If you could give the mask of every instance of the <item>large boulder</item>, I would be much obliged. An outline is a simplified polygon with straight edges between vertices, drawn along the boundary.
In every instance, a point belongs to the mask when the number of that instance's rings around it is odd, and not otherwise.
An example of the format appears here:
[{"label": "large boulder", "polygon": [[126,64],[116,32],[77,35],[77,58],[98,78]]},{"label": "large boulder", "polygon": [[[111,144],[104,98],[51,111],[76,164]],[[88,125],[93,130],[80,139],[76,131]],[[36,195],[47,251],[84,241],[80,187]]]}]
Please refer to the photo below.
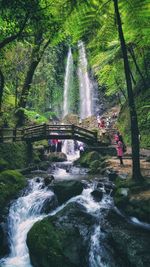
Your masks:
[{"label": "large boulder", "polygon": [[26,180],[24,176],[20,173],[18,171],[12,170],[6,170],[0,173],[0,209],[1,213],[2,213],[7,204],[13,199],[16,198],[20,190],[22,190],[26,185]]},{"label": "large boulder", "polygon": [[91,193],[91,194],[95,200],[96,201],[101,201],[103,197],[103,191],[100,189],[96,189],[92,192]]},{"label": "large boulder", "polygon": [[51,162],[62,162],[67,161],[67,157],[66,154],[65,154],[61,152],[53,152],[49,153],[46,157],[46,159],[50,161]]},{"label": "large boulder", "polygon": [[82,267],[87,266],[86,260],[86,256],[88,248],[86,241],[90,237],[89,232],[93,225],[93,218],[84,211],[78,204],[74,203],[70,203],[62,210],[55,215],[51,217],[46,218],[41,221],[36,223],[29,232],[27,238],[27,243],[29,250],[31,261],[34,267],[48,267],[50,266],[55,267]]},{"label": "large boulder", "polygon": [[52,194],[49,198],[47,198],[43,204],[43,206],[41,212],[42,213],[46,213],[46,214],[50,212],[55,209],[58,205],[58,201],[56,195]]},{"label": "large boulder", "polygon": [[105,223],[105,227],[107,227],[107,231],[109,232],[108,237],[109,235],[109,242],[113,248],[117,255],[119,253],[121,259],[122,259],[126,266],[127,266],[149,267],[150,260],[150,256],[149,252],[150,250],[150,246],[149,231],[143,229],[137,226],[130,224],[126,221],[124,217],[122,217],[115,212],[111,210],[108,215],[107,218],[107,222],[109,222],[109,225]]},{"label": "large boulder", "polygon": [[70,198],[81,194],[83,190],[83,183],[80,181],[73,180],[69,180],[67,181],[63,181],[55,182],[53,185],[53,189],[55,194],[56,194],[59,204],[61,204],[70,199]]},{"label": "large boulder", "polygon": [[78,159],[75,163],[76,165],[79,164],[83,167],[89,167],[91,163],[91,162],[95,161],[99,161],[102,160],[102,159],[99,153],[95,151],[90,151],[92,152],[84,153],[82,154],[80,158],[81,159]]}]

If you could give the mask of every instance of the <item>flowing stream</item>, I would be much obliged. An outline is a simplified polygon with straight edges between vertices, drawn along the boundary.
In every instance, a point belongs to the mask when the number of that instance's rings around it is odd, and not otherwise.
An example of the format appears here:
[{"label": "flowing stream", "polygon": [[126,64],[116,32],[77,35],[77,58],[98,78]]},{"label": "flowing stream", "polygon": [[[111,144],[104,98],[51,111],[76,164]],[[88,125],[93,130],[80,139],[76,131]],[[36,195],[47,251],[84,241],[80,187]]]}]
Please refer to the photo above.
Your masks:
[{"label": "flowing stream", "polygon": [[41,214],[41,210],[45,201],[53,195],[51,191],[46,189],[42,189],[43,184],[42,182],[38,183],[35,180],[31,180],[29,183],[28,189],[26,190],[25,195],[22,196],[15,201],[10,208],[8,219],[8,232],[10,248],[11,253],[8,258],[4,259],[0,262],[0,266],[15,267],[31,267],[28,251],[26,244],[26,237],[28,232],[35,222],[43,219],[45,215]]},{"label": "flowing stream", "polygon": [[[39,182],[37,182],[37,178],[35,178],[31,180],[30,179],[28,187],[25,192],[23,196],[20,197],[11,205],[8,218],[8,232],[10,248],[10,255],[0,261],[0,267],[32,267],[29,256],[28,249],[26,244],[26,240],[27,234],[35,222],[42,220],[44,217],[53,215],[62,209],[70,202],[77,202],[82,204],[86,208],[87,212],[100,219],[101,213],[101,209],[109,209],[112,201],[110,196],[104,196],[101,202],[95,202],[92,197],[91,193],[94,187],[94,184],[83,190],[83,192],[81,195],[71,198],[68,202],[61,206],[57,208],[52,212],[47,215],[42,212],[42,208],[45,201],[53,196],[54,194],[52,191],[43,186],[43,181],[41,177]],[[101,233],[99,224],[94,226],[93,233],[91,237],[91,242],[89,256],[89,267],[100,267],[101,257],[99,244],[99,240]],[[63,178],[64,174],[64,170],[59,168],[59,175],[58,179]],[[74,174],[67,174],[66,179],[70,179],[72,176],[77,177],[77,174],[73,175]],[[86,173],[81,175],[85,178]],[[56,171],[56,180],[58,175]]]},{"label": "flowing stream", "polygon": [[[105,241],[105,233],[101,227],[105,214],[113,207],[113,202],[112,198],[109,194],[105,192],[105,187],[101,188],[103,192],[103,197],[101,201],[96,202],[90,193],[97,187],[97,182],[86,182],[86,187],[83,191],[82,194],[72,198],[62,205],[56,208],[51,212],[49,214],[45,214],[42,209],[45,202],[50,199],[54,198],[54,194],[51,190],[44,186],[44,182],[43,178],[36,177],[31,180],[29,180],[29,184],[24,193],[24,194],[15,201],[13,203],[10,208],[8,219],[8,236],[10,248],[10,255],[7,257],[0,260],[0,267],[32,267],[30,261],[28,249],[26,243],[27,234],[35,222],[42,220],[45,217],[54,215],[65,207],[68,203],[73,202],[78,203],[86,209],[86,212],[90,214],[94,218],[93,223],[91,235],[89,242],[89,248],[87,257],[88,259],[87,267],[116,267],[115,259],[110,254],[108,249],[106,252]],[[71,171],[67,174],[63,166],[59,165],[55,171],[55,180],[62,180],[79,179],[79,177],[84,180],[89,177],[86,173],[86,170],[73,167]],[[137,223],[135,219],[133,223]]]}]

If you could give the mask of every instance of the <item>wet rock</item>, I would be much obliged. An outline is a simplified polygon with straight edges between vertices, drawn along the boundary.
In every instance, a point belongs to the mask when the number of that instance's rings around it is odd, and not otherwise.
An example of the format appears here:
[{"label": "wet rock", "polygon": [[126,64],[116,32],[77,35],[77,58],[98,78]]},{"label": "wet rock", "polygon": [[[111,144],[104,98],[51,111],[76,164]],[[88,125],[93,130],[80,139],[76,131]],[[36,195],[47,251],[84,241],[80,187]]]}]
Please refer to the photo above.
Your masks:
[{"label": "wet rock", "polygon": [[43,161],[39,163],[38,166],[39,169],[45,171],[47,171],[50,166],[50,162],[48,161]]},{"label": "wet rock", "polygon": [[105,225],[106,228],[107,226],[107,231],[109,234],[109,241],[111,246],[118,255],[118,252],[120,256],[125,264],[125,266],[149,267],[150,260],[150,256],[149,252],[150,250],[150,246],[149,231],[141,229],[141,228],[133,226],[133,225],[128,223],[125,219],[117,214],[113,211],[111,210],[108,215],[107,218],[107,222],[109,222],[109,226]]},{"label": "wet rock", "polygon": [[58,205],[58,201],[56,196],[54,195],[53,195],[47,199],[46,200],[43,204],[42,210],[41,211],[42,213],[46,213],[46,214],[55,209]]},{"label": "wet rock", "polygon": [[92,192],[91,193],[91,194],[93,197],[95,201],[101,201],[103,196],[103,191],[99,190],[101,189],[97,189]]},{"label": "wet rock", "polygon": [[33,266],[40,267],[47,267],[52,266],[63,267],[83,267],[87,266],[86,257],[88,251],[88,247],[87,243],[90,239],[90,229],[92,229],[93,223],[93,218],[83,210],[82,210],[81,206],[76,203],[69,203],[64,209],[59,212],[55,215],[51,217],[48,217],[41,221],[35,224],[29,232],[27,238],[27,243],[29,250],[31,261]]},{"label": "wet rock", "polygon": [[120,195],[123,196],[128,196],[129,192],[129,188],[120,188]]},{"label": "wet rock", "polygon": [[47,186],[54,180],[54,176],[52,175],[48,175],[48,176],[44,178],[44,182],[45,186]]},{"label": "wet rock", "polygon": [[112,170],[107,170],[106,173],[107,174],[110,181],[115,181],[115,179],[116,179],[118,175],[116,174],[118,173]]},{"label": "wet rock", "polygon": [[80,195],[83,190],[83,185],[81,181],[74,180],[70,180],[68,181],[62,181],[56,182],[53,184],[53,188],[54,192],[56,195],[58,199],[59,204],[61,204],[68,200],[72,197],[77,196],[75,195]]},{"label": "wet rock", "polygon": [[49,153],[47,156],[47,160],[51,161],[52,162],[62,162],[67,161],[67,157],[66,154],[65,154],[61,152],[51,152],[53,153]]},{"label": "wet rock", "polygon": [[98,188],[103,188],[104,187],[104,183],[100,182],[98,182],[97,187]]},{"label": "wet rock", "polygon": [[6,223],[2,222],[1,224],[0,222],[0,256],[3,256],[9,253],[9,246],[7,236],[7,232],[8,232],[7,230]]}]

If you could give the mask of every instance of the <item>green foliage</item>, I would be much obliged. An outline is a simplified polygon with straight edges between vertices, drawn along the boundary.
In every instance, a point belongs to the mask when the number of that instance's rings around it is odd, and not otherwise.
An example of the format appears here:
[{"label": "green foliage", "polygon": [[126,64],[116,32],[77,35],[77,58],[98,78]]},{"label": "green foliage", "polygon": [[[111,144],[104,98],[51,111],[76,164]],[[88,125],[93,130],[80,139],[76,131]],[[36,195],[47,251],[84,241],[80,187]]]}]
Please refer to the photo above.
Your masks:
[{"label": "green foliage", "polygon": [[78,163],[83,167],[89,167],[90,165],[90,163],[91,165],[93,161],[98,161],[102,158],[101,157],[98,152],[94,151],[92,151],[90,152],[81,154],[80,159],[79,158],[76,162],[77,165]]},{"label": "green foliage", "polygon": [[0,173],[0,208],[1,212],[3,211],[6,206],[13,198],[17,197],[18,193],[25,187],[26,183],[25,177],[17,171],[13,170],[6,170]]},{"label": "green foliage", "polygon": [[[28,234],[27,241],[27,243],[30,248],[32,252],[32,253],[36,255],[36,257],[37,259],[38,255],[44,255],[45,260],[45,264],[43,263],[42,262],[42,266],[48,266],[50,258],[52,262],[52,266],[58,266],[58,265],[62,260],[62,254],[60,240],[60,236],[54,231],[54,227],[46,220],[43,220],[42,223],[36,223],[32,229]],[[61,235],[63,234],[62,232]]]},{"label": "green foliage", "polygon": [[47,123],[48,121],[48,119],[46,117],[39,114],[38,113],[39,117],[37,118],[36,119],[37,112],[28,110],[25,110],[26,119],[33,122],[34,123],[40,124],[43,123]]},{"label": "green foliage", "polygon": [[23,168],[27,166],[28,159],[27,158],[27,147],[25,143],[21,142],[16,142],[18,143],[14,143],[0,144],[0,158],[8,162],[8,165],[9,169],[19,169]]},{"label": "green foliage", "polygon": [[[146,148],[150,147],[150,137],[149,133],[150,125],[150,121],[148,115],[150,94],[150,90],[145,91],[147,92],[142,92],[135,98],[137,110],[138,120],[140,136],[140,146],[144,148]],[[118,126],[123,135],[124,138],[126,143],[130,145],[131,144],[130,137],[130,124],[129,111],[127,105],[128,104],[125,104],[120,113],[118,122]]]},{"label": "green foliage", "polygon": [[1,159],[0,162],[0,171],[2,171],[8,169],[8,162],[3,159]]}]

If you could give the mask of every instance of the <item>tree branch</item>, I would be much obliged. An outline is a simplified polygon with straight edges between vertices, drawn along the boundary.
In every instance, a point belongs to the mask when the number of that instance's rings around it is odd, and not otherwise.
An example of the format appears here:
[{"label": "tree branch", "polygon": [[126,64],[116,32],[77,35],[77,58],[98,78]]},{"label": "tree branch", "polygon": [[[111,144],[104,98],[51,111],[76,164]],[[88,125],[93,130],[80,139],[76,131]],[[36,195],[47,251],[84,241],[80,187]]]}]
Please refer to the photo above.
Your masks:
[{"label": "tree branch", "polygon": [[2,41],[0,43],[0,49],[1,49],[7,45],[9,43],[13,41],[19,37],[22,33],[26,25],[27,21],[29,17],[29,15],[27,14],[24,21],[22,26],[18,32],[18,33],[15,34],[7,37]]}]

